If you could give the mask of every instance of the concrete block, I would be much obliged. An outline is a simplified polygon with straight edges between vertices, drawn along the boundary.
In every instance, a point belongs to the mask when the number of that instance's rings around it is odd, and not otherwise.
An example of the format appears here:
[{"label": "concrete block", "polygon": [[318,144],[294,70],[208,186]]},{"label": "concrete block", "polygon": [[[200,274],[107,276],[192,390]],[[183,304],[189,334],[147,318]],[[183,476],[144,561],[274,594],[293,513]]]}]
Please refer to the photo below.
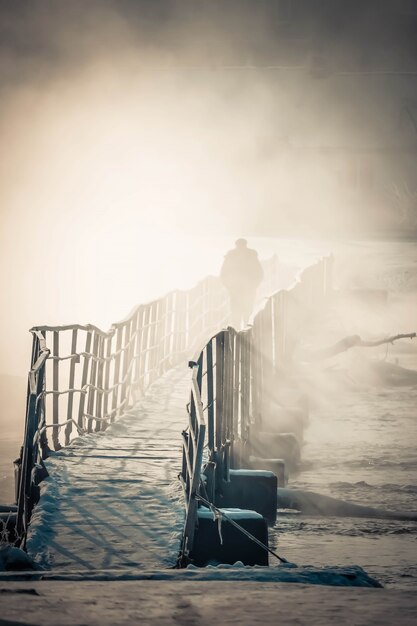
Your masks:
[{"label": "concrete block", "polygon": [[304,432],[308,424],[308,411],[299,407],[283,407],[276,404],[272,404],[264,407],[262,412],[261,427],[263,431],[278,433],[294,433],[299,441],[303,441]]},{"label": "concrete block", "polygon": [[277,477],[274,473],[265,469],[230,469],[230,483],[222,482],[222,493],[216,492],[216,497],[215,504],[219,507],[237,507],[241,509],[246,509],[253,510],[265,517],[269,525],[273,525],[276,521],[277,509],[277,490],[278,486]]},{"label": "concrete block", "polygon": [[[222,544],[219,535],[218,521],[213,519],[213,513],[206,507],[199,507],[198,512],[198,526],[195,533],[193,549],[190,554],[190,559],[194,565],[201,567],[211,564],[233,564],[240,561],[249,566],[257,565],[268,566],[268,553],[227,521],[223,520],[221,524]],[[268,546],[268,532],[266,520],[259,514],[254,511],[237,509],[225,508],[224,512],[231,518],[265,545]]]},{"label": "concrete block", "polygon": [[262,470],[266,470],[271,472],[276,475],[277,479],[278,487],[285,487],[288,481],[288,475],[286,471],[285,462],[283,459],[273,458],[265,458],[253,456],[249,456],[249,467],[253,469]]},{"label": "concrete block", "polygon": [[293,469],[299,465],[301,458],[301,449],[295,433],[278,433],[264,431],[251,432],[251,456],[270,458],[282,458],[289,470]]}]

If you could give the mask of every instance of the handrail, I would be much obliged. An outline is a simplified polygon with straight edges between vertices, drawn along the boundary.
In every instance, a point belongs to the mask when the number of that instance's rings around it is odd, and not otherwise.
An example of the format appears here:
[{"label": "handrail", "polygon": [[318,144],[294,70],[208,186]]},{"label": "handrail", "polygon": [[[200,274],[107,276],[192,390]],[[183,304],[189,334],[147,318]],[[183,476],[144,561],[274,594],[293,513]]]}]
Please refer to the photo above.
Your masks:
[{"label": "handrail", "polygon": [[[154,380],[186,357],[205,336],[223,324],[228,312],[227,298],[218,278],[208,277],[188,291],[174,291],[157,300],[136,306],[127,318],[115,323],[105,332],[93,324],[40,325],[30,329],[33,337],[31,368],[28,375],[28,387],[25,435],[20,462],[20,477],[18,489],[17,543],[24,547],[31,514],[36,498],[37,473],[52,448],[58,450],[80,434],[103,430],[132,406]],[[196,400],[194,405],[201,438],[205,427],[200,404]]]},{"label": "handrail", "polygon": [[[332,257],[325,257],[300,273],[291,289],[277,291],[267,298],[264,306],[254,317],[251,325],[240,332],[230,327],[212,336],[190,364],[194,369],[190,405],[195,397],[206,415],[207,433],[207,461],[204,468],[205,484],[200,483],[203,470],[203,459],[199,456],[197,465],[191,465],[188,460],[190,436],[196,440],[199,433],[191,429],[183,444],[183,464],[180,479],[184,489],[186,514],[178,563],[180,567],[189,563],[197,520],[198,497],[200,488],[205,491],[210,502],[214,502],[215,493],[223,481],[229,482],[230,468],[240,466],[250,439],[251,430],[261,426],[267,393],[274,386],[285,363],[291,358],[295,340],[300,334],[300,320],[309,316],[323,307],[331,291],[331,275]],[[198,486],[191,489],[189,484],[196,482]]]},{"label": "handrail", "polygon": [[70,330],[89,331],[89,332],[93,331],[103,336],[109,336],[110,334],[114,334],[113,330],[113,326],[107,332],[92,324],[68,324],[66,325],[58,325],[54,326],[48,325],[41,325],[32,327],[29,332],[34,333],[56,332],[54,331],[61,332]]}]

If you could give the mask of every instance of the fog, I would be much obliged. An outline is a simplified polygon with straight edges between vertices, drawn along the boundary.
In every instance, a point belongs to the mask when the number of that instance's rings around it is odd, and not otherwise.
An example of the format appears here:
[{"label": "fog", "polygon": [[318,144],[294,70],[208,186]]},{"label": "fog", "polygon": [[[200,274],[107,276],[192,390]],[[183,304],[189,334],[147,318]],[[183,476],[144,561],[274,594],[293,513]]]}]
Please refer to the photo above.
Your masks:
[{"label": "fog", "polygon": [[[316,292],[306,286],[307,302],[296,304],[301,291],[283,308],[282,337],[286,347],[281,369],[265,368],[262,374],[264,400],[253,436],[262,435],[259,456],[283,458],[272,433],[293,444],[294,458],[289,459],[291,486],[327,494],[342,501],[407,512],[415,507],[415,470],[417,349],[411,340],[366,349],[351,338],[358,335],[367,341],[416,330],[417,292],[417,4],[415,0],[96,0],[0,0],[0,313],[0,502],[13,500],[12,459],[18,456],[24,421],[32,325],[92,323],[106,330],[140,304],[176,289],[187,289],[209,274],[219,274],[224,254],[243,236],[264,261],[275,254],[281,286],[287,288],[298,271],[323,255],[334,253],[334,290],[321,308],[322,276]],[[416,573],[411,544],[415,527],[375,525],[375,520],[292,519],[282,515],[269,544],[282,547],[293,563],[360,564],[383,582],[414,585]],[[74,464],[77,482],[68,519],[74,534],[79,491],[99,474],[101,485],[107,485],[105,455],[90,453],[92,462]],[[158,391],[157,409],[145,408],[153,444],[165,437],[161,405],[172,419],[170,406]],[[77,362],[76,393],[85,391],[80,360],[70,358],[59,367],[60,389],[68,389],[68,373]],[[74,407],[72,394],[47,397],[61,416]],[[108,521],[113,488],[101,498],[107,507],[100,527],[118,531],[120,519]],[[138,505],[138,483],[131,481],[124,504],[134,490],[135,511],[147,516],[147,503]],[[106,543],[125,558],[131,548],[124,552],[119,536]],[[120,449],[119,483],[130,469]],[[169,455],[165,440],[161,460],[168,477]],[[61,356],[71,350],[69,334],[60,344]],[[172,538],[172,507],[163,506]],[[136,464],[141,443],[133,442],[131,460]],[[256,306],[260,311],[267,295],[264,285]],[[145,492],[155,520],[155,501]],[[82,538],[85,543],[86,516],[82,514]],[[98,558],[96,535],[91,554]],[[88,387],[95,390],[91,367]],[[63,551],[67,567],[71,553]],[[169,429],[169,445],[176,445]]]},{"label": "fog", "polygon": [[[399,165],[396,157],[380,159],[371,175],[381,182],[375,185],[360,184],[360,194],[346,182],[346,170],[359,168],[354,146],[375,146],[382,127],[386,136],[396,129],[400,108],[394,93],[414,102],[415,84],[406,74],[367,76],[370,67],[412,69],[412,47],[397,51],[398,41],[390,41],[390,56],[381,40],[390,18],[381,12],[382,31],[374,26],[375,3],[354,3],[334,32],[336,13],[328,2],[318,15],[306,7],[298,26],[291,22],[290,3],[210,2],[176,2],[18,2],[2,1],[2,14],[0,134],[3,148],[0,164],[1,309],[0,372],[25,375],[30,352],[28,327],[43,323],[92,322],[104,327],[126,314],[136,302],[152,299],[171,289],[188,287],[208,273],[218,273],[224,253],[238,235],[251,237],[264,257],[280,247],[278,237],[338,239],[405,227],[392,192],[392,184],[401,185],[416,165]],[[364,46],[368,26],[374,34],[373,48]]]}]

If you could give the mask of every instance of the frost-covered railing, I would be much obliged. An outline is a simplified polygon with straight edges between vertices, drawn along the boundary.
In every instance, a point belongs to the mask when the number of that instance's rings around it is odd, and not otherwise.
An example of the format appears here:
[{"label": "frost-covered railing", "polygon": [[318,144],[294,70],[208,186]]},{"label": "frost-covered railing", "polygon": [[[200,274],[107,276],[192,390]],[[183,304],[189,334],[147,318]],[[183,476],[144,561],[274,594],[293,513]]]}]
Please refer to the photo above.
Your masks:
[{"label": "frost-covered railing", "polygon": [[219,280],[209,276],[188,291],[174,291],[162,298],[147,304],[137,306],[127,318],[114,324],[107,333],[93,325],[39,326],[31,329],[33,340],[31,369],[29,373],[25,433],[20,462],[17,529],[18,543],[23,543],[37,493],[37,485],[45,472],[41,461],[48,456],[50,448],[57,449],[69,444],[74,436],[103,430],[134,404],[152,382],[195,350],[196,345],[201,344],[206,337],[224,324],[228,313],[227,299]]},{"label": "frost-covered railing", "polygon": [[[190,362],[193,372],[193,383],[189,406],[189,425],[183,436],[183,462],[180,477],[185,499],[185,520],[178,563],[181,567],[189,563],[189,555],[192,550],[197,517],[198,498],[200,491],[206,500],[214,503],[215,490],[221,487],[222,481],[229,481],[229,471],[231,467],[242,467],[250,437],[251,429],[259,427],[262,420],[262,413],[272,388],[277,385],[292,355],[303,328],[326,303],[331,290],[332,257],[326,257],[302,272],[291,289],[279,291],[267,298],[264,308],[254,317],[252,325],[239,332],[230,327],[219,332],[208,341],[195,360]],[[208,449],[203,459],[203,446]],[[204,481],[200,480],[204,469]]]},{"label": "frost-covered railing", "polygon": [[[187,429],[182,433],[183,443],[182,470],[179,477],[183,488],[185,504],[185,519],[179,561],[179,566],[185,566],[188,562],[188,556],[192,549],[196,523],[197,499],[202,487],[206,499],[213,503],[215,486],[222,480],[228,480],[228,474],[231,464],[232,444],[235,437],[245,438],[249,424],[250,385],[248,379],[250,375],[250,337],[247,331],[238,332],[231,327],[214,335],[206,344],[196,360],[188,364],[193,368],[192,387],[188,408],[189,421]],[[201,476],[203,460],[203,448],[207,443],[208,454],[204,460],[205,483],[201,485]]]}]

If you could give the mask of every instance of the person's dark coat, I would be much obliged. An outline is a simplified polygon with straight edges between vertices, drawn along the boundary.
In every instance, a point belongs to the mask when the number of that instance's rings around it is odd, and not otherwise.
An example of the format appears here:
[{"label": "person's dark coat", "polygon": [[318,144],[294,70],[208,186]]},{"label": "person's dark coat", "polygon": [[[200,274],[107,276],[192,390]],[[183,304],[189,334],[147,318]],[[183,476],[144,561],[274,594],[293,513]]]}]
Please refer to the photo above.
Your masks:
[{"label": "person's dark coat", "polygon": [[235,248],[227,253],[222,266],[220,275],[222,282],[230,293],[238,293],[242,291],[247,292],[254,293],[261,282],[263,278],[263,270],[256,251],[245,247],[246,248]]}]

